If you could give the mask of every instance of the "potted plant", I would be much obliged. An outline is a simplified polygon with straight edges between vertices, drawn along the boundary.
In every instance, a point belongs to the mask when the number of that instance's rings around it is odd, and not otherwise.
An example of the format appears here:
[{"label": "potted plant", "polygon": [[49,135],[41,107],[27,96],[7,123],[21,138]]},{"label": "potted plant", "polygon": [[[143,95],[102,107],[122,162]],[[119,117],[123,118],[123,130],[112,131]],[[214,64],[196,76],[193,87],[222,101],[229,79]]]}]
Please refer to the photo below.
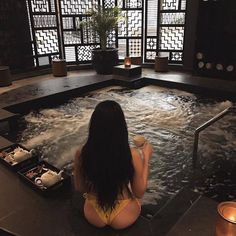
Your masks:
[{"label": "potted plant", "polygon": [[105,8],[98,6],[90,11],[89,12],[89,20],[82,22],[82,25],[85,25],[92,29],[99,36],[100,42],[100,48],[94,49],[92,51],[92,63],[94,68],[98,74],[112,74],[114,66],[118,64],[118,48],[107,48],[107,39],[109,32],[118,26],[118,22],[122,19],[120,9],[117,7],[109,8]]}]

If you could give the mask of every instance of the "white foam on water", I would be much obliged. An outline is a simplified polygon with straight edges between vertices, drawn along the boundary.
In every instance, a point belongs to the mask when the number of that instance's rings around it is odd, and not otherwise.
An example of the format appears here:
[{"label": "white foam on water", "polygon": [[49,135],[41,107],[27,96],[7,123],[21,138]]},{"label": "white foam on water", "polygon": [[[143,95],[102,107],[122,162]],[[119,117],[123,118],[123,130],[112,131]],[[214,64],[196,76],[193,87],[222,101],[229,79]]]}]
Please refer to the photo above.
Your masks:
[{"label": "white foam on water", "polygon": [[51,132],[46,132],[48,131],[44,132],[43,132],[39,134],[39,135],[27,140],[22,143],[25,146],[30,149],[33,149],[40,145],[44,144],[47,141],[53,138],[54,136],[55,135]]}]

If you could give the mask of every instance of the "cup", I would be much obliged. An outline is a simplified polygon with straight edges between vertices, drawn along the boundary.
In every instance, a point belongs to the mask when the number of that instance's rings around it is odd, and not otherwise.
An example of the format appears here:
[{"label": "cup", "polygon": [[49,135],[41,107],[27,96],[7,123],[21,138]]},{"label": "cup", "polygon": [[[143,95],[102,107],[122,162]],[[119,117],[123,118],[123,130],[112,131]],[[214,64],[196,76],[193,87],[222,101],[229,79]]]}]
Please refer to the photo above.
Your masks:
[{"label": "cup", "polygon": [[142,148],[143,146],[146,142],[147,141],[145,137],[141,135],[137,135],[133,137],[133,141],[134,145],[138,148]]}]

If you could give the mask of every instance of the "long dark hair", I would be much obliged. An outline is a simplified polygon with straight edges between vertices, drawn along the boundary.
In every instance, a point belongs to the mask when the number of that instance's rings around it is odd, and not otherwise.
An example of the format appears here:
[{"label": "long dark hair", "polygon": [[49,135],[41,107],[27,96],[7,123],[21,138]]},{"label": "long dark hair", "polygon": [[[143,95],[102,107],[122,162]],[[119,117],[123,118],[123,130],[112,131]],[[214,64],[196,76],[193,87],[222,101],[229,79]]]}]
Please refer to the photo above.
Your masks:
[{"label": "long dark hair", "polygon": [[87,141],[83,147],[81,153],[81,164],[80,166],[85,185],[90,191],[96,193],[98,204],[105,210],[113,208],[115,205],[118,195],[122,193],[125,187],[127,189],[129,194],[131,194],[128,188],[128,184],[132,181],[134,173],[130,148],[128,140],[128,132],[124,114],[119,104],[114,101],[108,100],[99,103],[96,107],[91,117],[89,129],[89,133]]}]

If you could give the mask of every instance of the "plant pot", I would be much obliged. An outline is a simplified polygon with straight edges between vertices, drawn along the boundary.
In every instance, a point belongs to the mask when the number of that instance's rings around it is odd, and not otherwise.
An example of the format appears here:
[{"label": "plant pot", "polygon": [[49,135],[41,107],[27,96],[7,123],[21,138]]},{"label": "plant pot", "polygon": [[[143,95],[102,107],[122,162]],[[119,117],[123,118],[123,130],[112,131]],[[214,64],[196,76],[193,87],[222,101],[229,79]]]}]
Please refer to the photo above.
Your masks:
[{"label": "plant pot", "polygon": [[99,75],[100,74],[112,74],[113,72],[113,67],[118,64],[118,49],[114,48],[109,48],[105,50],[98,49],[94,49],[92,52],[92,61],[93,67]]}]

